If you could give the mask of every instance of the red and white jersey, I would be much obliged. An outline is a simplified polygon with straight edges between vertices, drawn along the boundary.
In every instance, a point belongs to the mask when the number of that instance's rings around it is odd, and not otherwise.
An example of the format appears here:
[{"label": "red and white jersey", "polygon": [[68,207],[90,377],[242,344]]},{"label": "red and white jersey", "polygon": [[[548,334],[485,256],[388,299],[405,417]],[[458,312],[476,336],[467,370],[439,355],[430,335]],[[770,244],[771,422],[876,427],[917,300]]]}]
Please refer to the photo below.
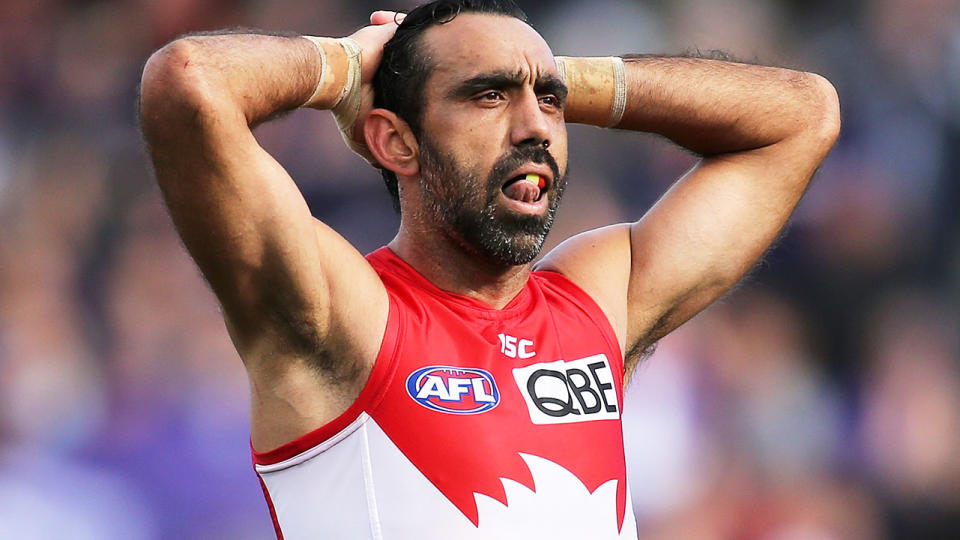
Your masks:
[{"label": "red and white jersey", "polygon": [[494,310],[476,300],[440,290],[385,247],[367,256],[389,292],[390,304],[385,338],[368,382],[352,407],[330,423],[273,451],[254,454],[254,463],[281,539],[618,539],[638,537],[629,502],[621,424],[623,359],[613,330],[597,303],[564,276],[551,272],[532,272],[525,289],[502,310]]}]

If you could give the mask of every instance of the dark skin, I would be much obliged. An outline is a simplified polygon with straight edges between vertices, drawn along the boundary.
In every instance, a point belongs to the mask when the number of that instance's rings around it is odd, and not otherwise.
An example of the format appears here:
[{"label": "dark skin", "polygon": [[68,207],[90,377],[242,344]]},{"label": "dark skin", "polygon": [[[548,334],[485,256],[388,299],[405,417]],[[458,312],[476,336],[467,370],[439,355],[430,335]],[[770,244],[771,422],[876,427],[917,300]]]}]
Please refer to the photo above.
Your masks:
[{"label": "dark skin", "polygon": [[[275,113],[297,107],[313,93],[320,69],[315,47],[304,39],[246,35],[188,37],[166,46],[151,57],[142,79],[141,121],[161,188],[181,237],[220,300],[228,329],[251,379],[253,447],[266,451],[312,430],[343,412],[359,394],[376,358],[386,323],[388,300],[383,284],[364,258],[346,240],[311,215],[293,179],[256,142],[250,129]],[[704,157],[638,222],[613,225],[570,238],[545,256],[535,267],[563,273],[589,293],[606,313],[625,352],[643,349],[693,316],[736,283],[779,233],[839,131],[839,110],[833,86],[817,75],[780,69],[699,59],[647,58],[627,63],[628,107],[619,128],[659,133]],[[498,159],[516,145],[546,142],[561,171],[567,170],[566,112],[552,52],[536,31],[516,18],[463,13],[450,23],[429,29],[423,39],[437,62],[428,82],[421,126],[459,166],[485,179]],[[365,141],[380,164],[398,174],[403,222],[390,248],[439,287],[502,308],[522,289],[533,266],[501,264],[478,256],[424,207],[419,140],[393,112],[371,108],[371,81],[384,44],[395,31],[392,12],[376,12],[369,26],[353,35],[362,48],[364,106],[353,136]],[[504,198],[495,200],[497,213],[539,214],[544,205],[522,205]],[[494,47],[473,47],[490,35],[503,36]],[[627,371],[635,365],[635,356],[628,355]]]}]

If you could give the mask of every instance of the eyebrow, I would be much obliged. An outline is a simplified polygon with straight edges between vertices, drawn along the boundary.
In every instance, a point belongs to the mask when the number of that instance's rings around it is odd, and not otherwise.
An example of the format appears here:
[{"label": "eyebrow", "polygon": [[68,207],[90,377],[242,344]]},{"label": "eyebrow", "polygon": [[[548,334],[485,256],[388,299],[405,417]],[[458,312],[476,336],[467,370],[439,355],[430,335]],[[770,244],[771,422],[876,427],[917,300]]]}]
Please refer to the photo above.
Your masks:
[{"label": "eyebrow", "polygon": [[[525,85],[526,77],[522,69],[512,73],[503,69],[477,75],[466,80],[457,85],[448,93],[448,97],[456,99],[463,99],[471,96],[481,91],[490,89],[503,90],[519,88]],[[538,94],[553,94],[562,102],[566,101],[568,90],[565,84],[557,77],[551,74],[541,74],[534,83],[534,91]]]}]

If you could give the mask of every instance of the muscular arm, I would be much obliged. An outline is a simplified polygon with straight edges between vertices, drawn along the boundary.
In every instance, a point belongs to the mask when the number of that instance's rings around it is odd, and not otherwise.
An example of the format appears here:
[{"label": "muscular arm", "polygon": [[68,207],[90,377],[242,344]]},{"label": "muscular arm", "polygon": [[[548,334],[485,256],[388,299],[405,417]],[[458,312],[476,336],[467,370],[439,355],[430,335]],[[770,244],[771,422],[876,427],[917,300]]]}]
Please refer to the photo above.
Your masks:
[{"label": "muscular arm", "polygon": [[[839,106],[834,88],[820,76],[783,69],[696,58],[635,57],[626,59],[627,107],[619,128],[657,133],[702,156],[698,164],[679,180],[641,220],[588,232],[566,241],[540,264],[571,276],[598,300],[613,323],[626,353],[629,371],[635,364],[641,351],[696,314],[734,285],[766,250],[787,221],[812,176],[834,142],[839,130]],[[580,117],[584,111],[570,110],[566,117]]]},{"label": "muscular arm", "polygon": [[339,414],[358,393],[375,358],[386,320],[387,302],[384,286],[363,258],[344,239],[312,217],[297,186],[283,168],[257,144],[250,128],[277,113],[298,107],[314,92],[321,67],[316,47],[306,39],[243,34],[186,37],[169,44],[151,57],[143,72],[140,109],[141,123],[161,190],[179,234],[220,301],[230,334],[247,368],[253,393],[252,430],[254,445],[262,450],[290,440]]}]

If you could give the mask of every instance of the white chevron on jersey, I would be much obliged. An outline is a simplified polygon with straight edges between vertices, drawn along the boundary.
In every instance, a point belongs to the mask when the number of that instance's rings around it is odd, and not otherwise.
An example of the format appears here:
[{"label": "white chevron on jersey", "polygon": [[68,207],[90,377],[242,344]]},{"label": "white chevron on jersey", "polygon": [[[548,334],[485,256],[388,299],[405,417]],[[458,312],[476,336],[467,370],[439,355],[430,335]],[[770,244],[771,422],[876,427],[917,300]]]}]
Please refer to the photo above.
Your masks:
[{"label": "white chevron on jersey", "polygon": [[[534,455],[520,454],[534,477],[535,491],[509,479],[500,479],[507,493],[507,505],[483,494],[475,494],[480,521],[476,527],[403,455],[372,418],[363,413],[357,420],[325,443],[277,464],[255,466],[270,495],[285,540],[314,539],[318,537],[380,540],[396,538],[484,540],[489,539],[636,539],[636,526],[632,512],[628,512],[621,533],[617,531],[616,506],[617,480],[610,480],[591,493],[577,477],[559,464]],[[324,490],[321,486],[346,486],[335,491]]]}]

